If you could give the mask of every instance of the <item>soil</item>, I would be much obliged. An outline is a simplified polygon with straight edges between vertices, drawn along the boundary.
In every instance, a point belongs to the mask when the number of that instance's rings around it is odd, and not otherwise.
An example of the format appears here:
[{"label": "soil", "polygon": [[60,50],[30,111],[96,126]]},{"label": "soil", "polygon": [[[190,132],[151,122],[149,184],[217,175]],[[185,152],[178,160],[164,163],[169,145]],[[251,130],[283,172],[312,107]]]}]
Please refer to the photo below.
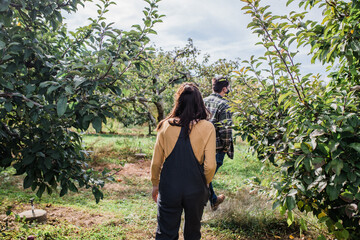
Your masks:
[{"label": "soil", "polygon": [[[96,213],[96,214],[68,207],[53,206],[50,204],[43,207],[47,212],[47,222],[51,224],[55,224],[59,222],[67,222],[76,226],[83,227],[91,227],[94,225],[99,225],[113,218],[108,213],[104,214]],[[127,179],[136,177],[136,179],[145,181],[150,179],[150,161],[143,160],[139,160],[134,163],[127,163],[123,166],[114,164],[103,165],[99,165],[95,167],[97,170],[101,170],[105,168],[110,169],[120,169],[120,171],[116,172],[114,176],[116,183],[106,183],[103,190],[112,191],[125,191],[130,187],[125,184],[119,184]],[[18,214],[24,211],[31,209],[31,204],[20,204],[14,203],[12,210],[14,213]],[[12,216],[0,215],[0,222],[6,222],[10,225],[13,221],[14,217]]]},{"label": "soil", "polygon": [[96,170],[101,171],[106,168],[109,169],[120,169],[117,171],[115,171],[113,176],[116,182],[109,182],[104,185],[104,190],[110,191],[114,191],[119,192],[128,190],[131,188],[131,184],[118,184],[127,181],[130,179],[137,179],[137,181],[150,181],[150,166],[151,162],[148,160],[139,160],[133,163],[127,163],[123,166],[114,164],[100,165],[94,167]]}]

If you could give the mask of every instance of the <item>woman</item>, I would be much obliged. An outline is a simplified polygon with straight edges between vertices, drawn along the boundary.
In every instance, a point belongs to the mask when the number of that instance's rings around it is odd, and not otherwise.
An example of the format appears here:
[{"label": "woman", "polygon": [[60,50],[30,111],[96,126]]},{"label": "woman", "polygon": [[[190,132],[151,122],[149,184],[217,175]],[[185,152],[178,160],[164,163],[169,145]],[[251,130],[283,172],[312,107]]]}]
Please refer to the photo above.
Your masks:
[{"label": "woman", "polygon": [[160,122],[157,128],[158,133],[151,165],[151,179],[153,186],[152,195],[153,199],[158,205],[158,224],[156,235],[157,240],[164,239],[168,240],[177,239],[181,220],[181,216],[183,209],[185,214],[184,235],[184,240],[196,240],[201,238],[200,228],[201,226],[200,222],[202,217],[204,207],[208,199],[208,187],[214,175],[216,167],[215,155],[216,151],[216,142],[215,129],[212,123],[206,121],[209,115],[202,98],[201,94],[195,84],[191,83],[184,83],[179,88],[175,95],[175,104],[171,112],[167,118]]}]

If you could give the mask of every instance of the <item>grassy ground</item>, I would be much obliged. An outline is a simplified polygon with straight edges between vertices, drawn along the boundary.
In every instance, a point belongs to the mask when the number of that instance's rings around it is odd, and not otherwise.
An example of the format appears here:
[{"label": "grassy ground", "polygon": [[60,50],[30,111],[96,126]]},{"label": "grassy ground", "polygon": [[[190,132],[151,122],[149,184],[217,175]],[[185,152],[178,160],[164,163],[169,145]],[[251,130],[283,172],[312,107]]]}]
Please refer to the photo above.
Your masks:
[{"label": "grassy ground", "polygon": [[[151,185],[149,178],[150,161],[155,140],[155,136],[146,137],[146,129],[142,131],[138,130],[126,130],[120,134],[104,135],[90,134],[84,136],[84,145],[91,154],[92,160],[91,165],[98,170],[105,168],[112,169],[122,168],[115,176],[116,182],[108,182],[103,190],[106,197],[97,205],[90,191],[84,190],[79,193],[72,193],[61,198],[56,195],[45,195],[39,200],[32,191],[22,189],[22,177],[12,177],[13,170],[0,171],[0,239],[26,239],[31,235],[38,239],[142,239],[154,239],[154,234],[156,227],[156,206],[150,197]],[[236,144],[234,161],[226,158],[213,183],[216,191],[225,194],[227,198],[217,211],[212,212],[209,206],[205,208],[202,231],[203,239],[313,239],[308,232],[306,238],[300,236],[297,226],[288,227],[285,220],[277,212],[271,210],[271,204],[266,195],[252,188],[251,179],[271,179],[274,170],[260,162],[248,151],[245,145]],[[36,208],[45,209],[48,214],[48,220],[46,224],[30,223],[25,223],[21,221],[14,221],[15,216],[25,210],[30,210],[29,199],[35,197]],[[5,214],[9,209],[13,212],[9,217]],[[144,155],[135,156],[140,153]]]}]

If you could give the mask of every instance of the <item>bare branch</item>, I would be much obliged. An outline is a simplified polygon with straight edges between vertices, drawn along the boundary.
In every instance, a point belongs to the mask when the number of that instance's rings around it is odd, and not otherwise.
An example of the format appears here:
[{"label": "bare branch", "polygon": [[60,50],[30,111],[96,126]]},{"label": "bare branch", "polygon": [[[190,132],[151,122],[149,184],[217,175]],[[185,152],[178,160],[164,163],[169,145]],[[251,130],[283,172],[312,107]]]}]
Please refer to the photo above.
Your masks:
[{"label": "bare branch", "polygon": [[168,80],[167,84],[163,86],[163,87],[158,90],[158,93],[161,93],[166,90],[167,87],[175,82],[176,82],[182,79],[191,79],[191,77],[190,73],[184,72],[179,71],[181,70],[177,70],[178,74],[179,73],[183,75],[181,76],[174,77]]}]

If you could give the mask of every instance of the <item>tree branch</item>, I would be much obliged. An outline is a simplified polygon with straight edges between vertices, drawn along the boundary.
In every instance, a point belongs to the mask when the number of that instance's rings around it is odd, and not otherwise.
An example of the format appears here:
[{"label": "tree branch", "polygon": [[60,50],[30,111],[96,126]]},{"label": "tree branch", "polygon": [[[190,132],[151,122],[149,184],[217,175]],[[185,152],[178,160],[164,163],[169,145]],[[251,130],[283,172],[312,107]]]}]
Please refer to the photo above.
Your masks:
[{"label": "tree branch", "polygon": [[261,27],[264,31],[266,34],[265,36],[269,39],[267,40],[271,42],[274,44],[273,46],[279,57],[285,66],[287,73],[288,73],[293,84],[293,86],[300,100],[301,101],[302,101],[307,108],[311,108],[309,106],[305,100],[301,95],[299,90],[295,82],[295,79],[292,72],[289,67],[285,59],[282,55],[281,51],[279,49],[276,45],[274,40],[269,32],[268,27],[264,24],[264,20],[260,18],[261,14],[258,9],[254,4],[251,4],[253,8],[255,13],[259,15],[257,18],[259,19]]},{"label": "tree branch", "polygon": [[0,97],[8,98],[19,97],[23,99],[24,101],[33,103],[35,105],[42,108],[43,106],[44,108],[44,106],[30,99],[19,93],[12,93],[0,92]]},{"label": "tree branch", "polygon": [[13,137],[20,138],[19,134],[15,132],[12,132],[9,128],[5,123],[1,122],[1,126],[2,126],[6,133]]}]

